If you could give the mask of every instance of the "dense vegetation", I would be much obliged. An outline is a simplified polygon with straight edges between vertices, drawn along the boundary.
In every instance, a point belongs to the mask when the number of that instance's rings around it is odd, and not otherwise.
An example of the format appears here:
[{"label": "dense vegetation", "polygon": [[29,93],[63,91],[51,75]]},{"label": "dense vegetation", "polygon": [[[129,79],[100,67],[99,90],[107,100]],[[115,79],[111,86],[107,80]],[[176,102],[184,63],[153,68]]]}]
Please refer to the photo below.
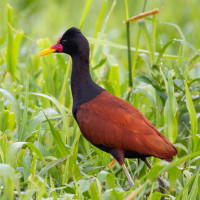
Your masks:
[{"label": "dense vegetation", "polygon": [[[158,189],[157,177],[161,175],[167,182],[166,198],[171,199],[200,199],[200,69],[200,40],[199,33],[200,5],[198,0],[183,1],[179,0],[121,1],[109,0],[111,1],[83,0],[78,2],[73,0],[47,1],[0,0],[0,7],[0,114],[0,199],[7,199],[102,199],[125,199],[128,195],[130,199],[161,199],[161,194]],[[110,155],[95,148],[83,138],[78,127],[71,114],[72,101],[70,85],[71,59],[62,54],[54,54],[39,58],[37,53],[55,43],[64,31],[72,26],[79,27],[88,38],[91,46],[90,64],[92,77],[99,84],[115,95],[124,99],[140,110],[178,149],[178,153],[173,162],[169,163],[153,157],[149,159],[154,167],[149,171],[142,161],[134,159],[126,160],[126,164],[136,184],[131,189],[119,164],[109,165],[113,159]],[[126,24],[121,23],[127,18],[158,7],[164,7],[160,13],[130,24],[131,54],[132,70],[128,66]]]}]

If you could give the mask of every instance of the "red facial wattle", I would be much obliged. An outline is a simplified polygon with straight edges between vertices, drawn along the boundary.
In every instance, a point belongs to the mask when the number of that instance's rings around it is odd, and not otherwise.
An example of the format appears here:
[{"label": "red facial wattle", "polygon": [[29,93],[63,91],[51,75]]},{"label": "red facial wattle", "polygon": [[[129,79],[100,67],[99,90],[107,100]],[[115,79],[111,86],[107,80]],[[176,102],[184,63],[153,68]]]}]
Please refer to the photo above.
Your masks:
[{"label": "red facial wattle", "polygon": [[57,43],[52,46],[51,47],[44,50],[39,54],[39,56],[43,56],[50,53],[57,52],[63,52],[63,47],[60,43],[62,36],[61,36],[57,42]]},{"label": "red facial wattle", "polygon": [[57,50],[55,51],[62,52],[63,50],[63,46],[59,43],[57,43],[49,48],[53,49]]}]

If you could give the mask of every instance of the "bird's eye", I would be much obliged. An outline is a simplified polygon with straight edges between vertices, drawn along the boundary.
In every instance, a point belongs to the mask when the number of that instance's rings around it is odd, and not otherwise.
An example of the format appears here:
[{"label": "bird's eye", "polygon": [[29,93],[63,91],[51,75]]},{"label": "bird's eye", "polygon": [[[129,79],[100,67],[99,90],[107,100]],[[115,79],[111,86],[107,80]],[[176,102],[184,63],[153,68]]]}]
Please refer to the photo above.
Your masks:
[{"label": "bird's eye", "polygon": [[66,45],[67,44],[67,40],[62,40],[62,45]]}]

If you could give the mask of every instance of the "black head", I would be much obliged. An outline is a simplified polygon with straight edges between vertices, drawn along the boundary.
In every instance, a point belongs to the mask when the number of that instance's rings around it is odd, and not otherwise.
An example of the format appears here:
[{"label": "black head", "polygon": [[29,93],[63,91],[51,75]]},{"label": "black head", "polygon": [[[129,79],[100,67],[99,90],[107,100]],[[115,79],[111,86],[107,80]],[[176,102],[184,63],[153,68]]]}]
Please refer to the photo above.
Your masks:
[{"label": "black head", "polygon": [[72,56],[75,55],[82,53],[86,54],[85,53],[86,50],[89,55],[89,45],[87,40],[83,35],[80,30],[74,27],[72,27],[65,32],[61,38],[60,43],[63,47],[63,52],[68,54]]},{"label": "black head", "polygon": [[72,57],[74,56],[89,57],[89,45],[87,40],[83,35],[80,30],[74,27],[73,27],[69,29],[60,37],[56,44],[45,50],[40,53],[39,56],[42,56],[52,52],[59,53],[65,53],[71,55]]}]

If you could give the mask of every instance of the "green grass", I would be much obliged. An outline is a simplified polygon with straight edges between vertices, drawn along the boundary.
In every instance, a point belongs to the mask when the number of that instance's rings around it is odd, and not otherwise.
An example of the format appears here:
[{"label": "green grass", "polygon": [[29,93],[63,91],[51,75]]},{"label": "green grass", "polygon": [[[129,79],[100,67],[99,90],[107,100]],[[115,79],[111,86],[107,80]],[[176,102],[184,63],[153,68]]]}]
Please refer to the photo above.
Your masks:
[{"label": "green grass", "polygon": [[[0,7],[0,97],[0,199],[104,199],[144,199],[153,200],[162,198],[158,188],[157,177],[162,176],[167,182],[167,188],[166,195],[167,199],[200,199],[200,78],[200,60],[199,13],[200,5],[198,0],[186,1],[159,0],[145,1],[112,1],[83,0],[77,5],[77,1],[44,1],[0,0]],[[149,171],[144,163],[135,159],[126,160],[126,164],[136,184],[130,189],[121,167],[117,164],[110,169],[109,164],[113,158],[108,154],[94,147],[84,139],[71,113],[72,101],[70,85],[71,63],[71,58],[62,54],[54,54],[39,58],[37,53],[53,44],[68,27],[79,27],[89,40],[91,48],[90,66],[93,80],[113,94],[128,101],[142,112],[178,149],[178,154],[170,164],[153,157],[149,159],[154,167]],[[129,22],[131,63],[128,64],[127,38],[126,25],[122,23],[126,18],[139,14],[140,12],[162,7],[163,9],[158,15],[146,18],[138,22]]]}]

